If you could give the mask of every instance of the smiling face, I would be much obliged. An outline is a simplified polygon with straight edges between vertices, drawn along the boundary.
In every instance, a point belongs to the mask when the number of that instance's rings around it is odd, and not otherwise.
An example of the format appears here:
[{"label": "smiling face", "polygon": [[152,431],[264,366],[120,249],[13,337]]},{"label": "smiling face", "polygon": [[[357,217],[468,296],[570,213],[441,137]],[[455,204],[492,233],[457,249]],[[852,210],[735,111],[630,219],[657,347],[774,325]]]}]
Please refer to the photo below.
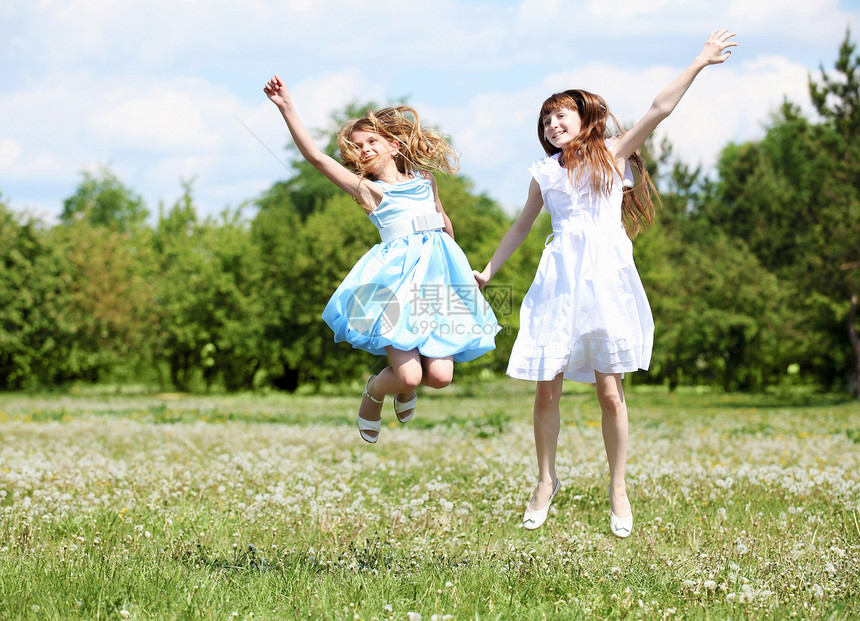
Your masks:
[{"label": "smiling face", "polygon": [[599,103],[601,99],[585,91],[572,89],[562,92],[553,94],[543,102],[537,120],[537,132],[540,143],[547,155],[553,155],[585,139],[583,133],[588,134],[594,130],[602,132],[605,126],[596,127],[593,111],[594,106],[588,106],[592,98]]},{"label": "smiling face", "polygon": [[364,168],[368,171],[372,173],[384,166],[399,153],[399,144],[395,141],[387,141],[378,134],[374,132],[363,130],[354,130],[350,135],[350,141],[354,144],[358,151],[359,160]]},{"label": "smiling face", "polygon": [[559,150],[563,150],[565,146],[575,139],[581,129],[581,118],[576,110],[562,107],[551,111],[543,117],[542,121],[543,125],[543,136],[548,143]]}]

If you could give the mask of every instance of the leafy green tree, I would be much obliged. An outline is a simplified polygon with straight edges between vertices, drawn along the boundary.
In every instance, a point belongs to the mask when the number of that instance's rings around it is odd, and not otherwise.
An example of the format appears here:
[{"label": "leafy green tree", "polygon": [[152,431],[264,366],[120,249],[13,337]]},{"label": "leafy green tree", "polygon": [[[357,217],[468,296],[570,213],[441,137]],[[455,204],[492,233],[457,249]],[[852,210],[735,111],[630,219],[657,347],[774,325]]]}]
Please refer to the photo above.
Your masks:
[{"label": "leafy green tree", "polygon": [[731,235],[745,240],[750,248],[767,268],[780,271],[803,264],[810,250],[810,233],[822,217],[822,199],[825,195],[826,173],[832,164],[827,155],[820,147],[821,130],[802,117],[798,107],[786,102],[773,119],[762,141],[728,146],[722,151],[718,164],[720,178],[716,199],[706,204],[704,214],[712,224]]},{"label": "leafy green tree", "polygon": [[110,228],[124,232],[132,231],[142,225],[149,213],[141,198],[126,187],[108,167],[102,167],[97,174],[83,172],[83,180],[74,195],[64,201],[64,208],[60,217],[62,222],[69,223],[75,220],[83,219],[93,226]]},{"label": "leafy green tree", "polygon": [[172,384],[183,390],[191,389],[199,379],[209,388],[218,382],[229,390],[254,388],[256,376],[263,366],[263,300],[262,279],[263,261],[251,239],[249,227],[239,211],[223,213],[220,219],[198,220],[190,182],[185,182],[183,196],[166,214],[162,213],[153,239],[157,262],[156,297],[157,336],[154,358],[166,361]]},{"label": "leafy green tree", "polygon": [[166,360],[172,385],[185,391],[191,387],[195,373],[201,371],[204,345],[210,342],[209,336],[202,331],[196,320],[199,314],[200,294],[205,285],[205,256],[199,251],[195,238],[198,231],[197,217],[191,193],[191,186],[187,183],[182,197],[165,213],[161,210],[153,238],[153,243],[156,259],[156,307],[155,312],[158,337],[153,352],[154,363],[161,359]]},{"label": "leafy green tree", "polygon": [[693,232],[696,226],[689,222],[683,225],[666,226],[661,223],[637,240],[637,259],[642,277],[647,286],[656,326],[655,344],[649,376],[674,388],[680,385],[716,384],[727,390],[759,390],[778,381],[786,363],[782,334],[787,322],[786,297],[777,278],[762,266],[741,240],[733,238],[718,230]]},{"label": "leafy green tree", "polygon": [[69,296],[65,274],[64,256],[47,241],[37,222],[31,219],[25,220],[11,211],[0,199],[0,298],[4,299],[0,307],[0,389],[17,389],[60,381],[70,374],[68,345],[72,331],[66,318]]},{"label": "leafy green tree", "polygon": [[154,292],[150,280],[151,262],[147,235],[132,236],[129,232],[108,226],[94,225],[86,220],[75,220],[52,230],[48,236],[51,245],[63,253],[68,297],[63,322],[69,329],[67,348],[71,353],[67,362],[71,379],[83,379],[94,383],[111,377],[120,379],[133,377],[146,357],[151,329]]},{"label": "leafy green tree", "polygon": [[848,377],[851,392],[857,395],[860,372],[860,341],[857,337],[856,296],[860,287],[860,265],[857,241],[860,237],[860,171],[856,136],[860,127],[858,58],[847,34],[832,76],[823,71],[820,84],[810,78],[810,93],[822,120],[816,123],[804,118],[797,106],[786,101],[773,118],[762,141],[725,147],[718,164],[720,178],[696,204],[696,218],[746,245],[764,269],[778,278],[788,310],[780,349],[800,365],[802,376],[815,378],[825,388],[839,388]]},{"label": "leafy green tree", "polygon": [[848,340],[853,351],[854,362],[850,372],[850,389],[853,396],[860,399],[860,340],[857,333],[858,295],[860,291],[860,186],[860,141],[856,140],[860,132],[860,54],[855,53],[856,45],[850,41],[850,31],[847,31],[836,62],[834,75],[827,75],[822,66],[820,82],[809,80],[811,98],[827,130],[821,142],[832,161],[823,192],[822,216],[816,229],[822,261],[817,266],[820,277],[816,278],[817,290],[847,302]]},{"label": "leafy green tree", "polygon": [[703,177],[700,168],[693,169],[672,157],[672,145],[665,141],[658,146],[648,143],[645,154],[652,177],[660,188],[661,201],[654,226],[639,236],[634,245],[637,264],[651,303],[656,329],[654,350],[649,374],[634,374],[634,381],[666,383],[671,390],[682,384],[715,384],[727,390],[758,390],[780,381],[791,358],[791,346],[786,336],[799,317],[788,306],[789,297],[783,282],[749,250],[749,238],[741,235],[748,227],[735,228],[738,220],[732,214],[747,207],[743,199],[729,205],[717,195],[720,185]]},{"label": "leafy green tree", "polygon": [[823,326],[838,320],[839,311],[829,300],[832,292],[823,292],[830,281],[822,260],[829,237],[822,229],[828,219],[827,187],[834,163],[822,143],[828,133],[827,127],[810,123],[793,104],[785,103],[774,117],[761,142],[726,146],[717,165],[721,176],[710,194],[699,201],[697,214],[708,225],[742,241],[763,267],[779,279],[791,316],[784,337],[784,350],[792,363],[799,363],[804,377],[813,378],[824,387],[835,388],[834,381],[845,374],[845,366],[834,362],[841,357],[839,340],[821,339],[822,335],[833,332],[827,329],[816,331],[796,330],[798,324]]},{"label": "leafy green tree", "polygon": [[[6,387],[54,384],[72,380],[99,381],[133,365],[140,358],[148,310],[151,306],[145,277],[141,273],[146,247],[145,240],[131,241],[131,235],[121,226],[96,224],[93,219],[72,217],[53,229],[43,229],[35,221],[19,222],[4,207],[3,230],[7,255],[4,261],[3,278],[10,289],[16,291],[5,305],[3,360]],[[121,201],[131,193],[119,184],[110,185],[110,201],[103,201],[100,192],[103,186],[90,184],[91,178],[83,183],[76,196],[85,196],[93,204]]]},{"label": "leafy green tree", "polygon": [[210,300],[208,316],[211,320],[210,332],[212,336],[211,358],[212,364],[205,376],[210,384],[215,378],[229,391],[254,388],[257,374],[263,367],[264,332],[263,263],[258,247],[253,243],[249,224],[238,210],[232,213],[226,211],[218,221],[209,221],[202,242],[212,250],[210,258],[214,267],[213,279],[207,292]]},{"label": "leafy green tree", "polygon": [[322,312],[331,295],[358,259],[379,240],[376,231],[362,210],[347,194],[340,193],[300,222],[288,204],[260,212],[254,222],[254,236],[265,262],[266,340],[270,347],[269,353],[271,381],[280,388],[293,389],[304,382],[318,387],[324,383],[359,375],[375,362],[366,353],[353,350],[347,343],[335,344],[328,326],[321,319]]},{"label": "leafy green tree", "polygon": [[96,175],[84,173],[84,178],[73,195],[65,201],[60,224],[49,233],[52,244],[61,249],[66,259],[70,300],[64,321],[70,324],[74,337],[68,346],[70,351],[68,366],[73,367],[73,377],[90,381],[137,376],[151,344],[153,297],[152,279],[151,232],[143,223],[148,212],[139,196],[120,182],[114,173],[105,167]]}]

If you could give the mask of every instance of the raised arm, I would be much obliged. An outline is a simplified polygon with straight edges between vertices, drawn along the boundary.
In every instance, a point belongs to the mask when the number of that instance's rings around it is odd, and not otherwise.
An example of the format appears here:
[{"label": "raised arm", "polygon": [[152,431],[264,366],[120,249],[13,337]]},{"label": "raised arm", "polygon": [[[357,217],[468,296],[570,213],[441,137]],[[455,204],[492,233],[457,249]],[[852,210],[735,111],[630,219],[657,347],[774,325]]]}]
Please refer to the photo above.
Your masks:
[{"label": "raised arm", "polygon": [[726,49],[738,45],[730,39],[736,35],[725,30],[714,31],[710,35],[702,51],[684,71],[670,84],[657,95],[648,111],[634,126],[615,141],[611,148],[616,158],[626,159],[642,146],[661,121],[668,117],[675,108],[701,70],[708,65],[723,63],[732,53]]},{"label": "raised arm", "polygon": [[293,140],[303,157],[331,181],[351,195],[368,210],[375,208],[381,198],[381,191],[376,189],[375,184],[362,183],[363,179],[323,152],[319,149],[296,112],[287,86],[276,73],[266,84],[263,89],[268,98],[277,106],[286,123]]},{"label": "raised arm", "polygon": [[528,192],[528,197],[521,213],[502,239],[492,257],[482,272],[473,272],[479,286],[482,290],[522,243],[530,232],[543,204],[540,187],[536,180],[532,179]]}]

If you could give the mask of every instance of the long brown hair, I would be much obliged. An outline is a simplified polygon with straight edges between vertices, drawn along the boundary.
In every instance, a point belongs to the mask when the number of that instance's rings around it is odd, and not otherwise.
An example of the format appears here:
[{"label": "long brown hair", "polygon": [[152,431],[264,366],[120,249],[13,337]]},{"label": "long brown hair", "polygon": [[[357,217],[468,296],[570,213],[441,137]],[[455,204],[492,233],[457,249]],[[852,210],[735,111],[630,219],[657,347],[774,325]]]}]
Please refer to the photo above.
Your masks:
[{"label": "long brown hair", "polygon": [[372,178],[372,174],[368,173],[364,168],[359,149],[351,140],[351,136],[354,131],[366,131],[376,133],[385,140],[397,142],[400,148],[395,158],[395,163],[399,171],[405,173],[414,170],[440,171],[448,173],[456,173],[459,169],[458,157],[444,134],[430,128],[421,128],[418,112],[408,106],[393,106],[374,111],[368,110],[362,117],[348,121],[342,125],[337,135],[341,159],[345,167],[359,174]]},{"label": "long brown hair", "polygon": [[[561,152],[561,162],[567,169],[572,183],[579,182],[584,172],[589,170],[591,187],[596,191],[609,194],[616,174],[623,177],[624,171],[619,171],[605,142],[612,134],[606,123],[610,119],[616,127],[620,127],[618,121],[609,111],[605,101],[602,97],[583,90],[572,89],[551,95],[542,105],[538,119],[538,138],[548,156]],[[652,198],[652,190],[659,203],[659,197],[640,153],[636,151],[628,160],[637,180],[633,188],[624,188],[622,203],[622,221],[628,235],[632,240],[643,229],[653,222],[655,207]],[[544,133],[544,120],[547,115],[562,108],[577,111],[581,121],[580,133],[562,150],[549,143]]]}]

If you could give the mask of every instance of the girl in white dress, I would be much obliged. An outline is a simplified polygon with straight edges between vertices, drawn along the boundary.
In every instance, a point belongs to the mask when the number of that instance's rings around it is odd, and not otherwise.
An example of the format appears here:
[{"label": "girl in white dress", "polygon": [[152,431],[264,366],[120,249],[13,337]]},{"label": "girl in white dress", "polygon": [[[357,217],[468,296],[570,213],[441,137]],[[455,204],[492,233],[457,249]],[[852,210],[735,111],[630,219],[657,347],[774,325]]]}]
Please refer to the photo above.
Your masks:
[{"label": "girl in white dress", "polygon": [[[649,368],[654,326],[648,301],[633,261],[631,238],[652,221],[654,210],[651,194],[653,187],[638,150],[662,120],[672,112],[698,73],[706,66],[726,61],[734,34],[724,30],[712,32],[703,49],[687,69],[656,97],[650,109],[631,129],[614,138],[607,131],[607,119],[615,121],[602,97],[576,89],[553,95],[543,103],[538,120],[538,137],[548,156],[531,167],[532,179],[524,208],[483,271],[474,275],[482,289],[526,238],[543,205],[550,214],[554,231],[545,249],[534,281],[521,306],[520,328],[506,372],[512,377],[537,381],[534,409],[534,430],[539,480],[524,514],[524,528],[531,530],[541,527],[560,484],[554,468],[560,422],[559,403],[564,378],[595,384],[602,413],[602,428],[609,469],[610,531],[617,537],[626,538],[632,530],[632,513],[625,486],[628,428],[627,408],[621,382],[624,373]],[[640,178],[639,188],[634,188],[631,164]]]}]

